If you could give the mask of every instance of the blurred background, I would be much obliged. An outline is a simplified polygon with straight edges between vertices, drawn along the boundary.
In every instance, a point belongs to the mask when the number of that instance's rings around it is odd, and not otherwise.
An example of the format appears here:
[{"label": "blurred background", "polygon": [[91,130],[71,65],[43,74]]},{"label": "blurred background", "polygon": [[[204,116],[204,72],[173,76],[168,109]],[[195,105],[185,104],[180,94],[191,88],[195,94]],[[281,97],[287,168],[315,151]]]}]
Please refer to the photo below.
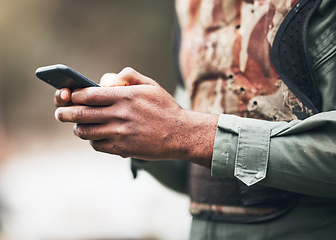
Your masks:
[{"label": "blurred background", "polygon": [[61,124],[54,120],[53,89],[36,78],[34,72],[37,67],[61,62],[71,67],[97,82],[105,72],[118,72],[128,65],[157,81],[171,93],[173,93],[176,75],[172,58],[172,38],[174,22],[174,1],[158,0],[52,0],[48,1],[38,0],[17,1],[0,0],[0,158],[2,159],[0,171],[0,240],[51,240],[166,239],[187,239],[190,222],[187,197],[168,190],[159,184],[143,171],[135,181],[129,169],[129,160],[116,156],[95,152],[88,143],[73,136],[71,124]]}]

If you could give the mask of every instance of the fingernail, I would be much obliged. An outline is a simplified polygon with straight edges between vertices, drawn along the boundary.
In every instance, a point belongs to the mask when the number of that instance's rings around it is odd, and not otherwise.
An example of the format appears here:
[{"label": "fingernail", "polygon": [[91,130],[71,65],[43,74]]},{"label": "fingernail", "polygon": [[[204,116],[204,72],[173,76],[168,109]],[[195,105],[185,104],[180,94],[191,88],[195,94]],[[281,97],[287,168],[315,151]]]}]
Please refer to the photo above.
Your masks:
[{"label": "fingernail", "polygon": [[62,92],[61,90],[60,96],[63,101],[69,101],[69,99],[70,97],[68,92],[63,90]]},{"label": "fingernail", "polygon": [[60,111],[58,107],[55,111],[54,116],[57,121],[61,122],[59,118],[60,114]]}]

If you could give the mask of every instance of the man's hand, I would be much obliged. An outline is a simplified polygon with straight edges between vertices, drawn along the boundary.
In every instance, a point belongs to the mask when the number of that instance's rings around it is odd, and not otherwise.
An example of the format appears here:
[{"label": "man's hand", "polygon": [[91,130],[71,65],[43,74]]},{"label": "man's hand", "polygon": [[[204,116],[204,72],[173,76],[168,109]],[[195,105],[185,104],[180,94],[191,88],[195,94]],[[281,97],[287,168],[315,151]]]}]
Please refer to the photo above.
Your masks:
[{"label": "man's hand", "polygon": [[210,167],[214,140],[218,117],[217,115],[204,114],[185,110],[178,105],[170,94],[165,91],[158,83],[130,68],[126,68],[118,74],[107,74],[102,77],[101,85],[111,87],[94,87],[76,90],[72,94],[66,89],[57,91],[55,97],[55,104],[59,107],[55,113],[56,119],[62,122],[75,122],[74,132],[80,138],[91,141],[91,145],[98,151],[119,155],[125,157],[134,157],[146,160],[156,160],[173,159],[188,160],[205,166]]}]

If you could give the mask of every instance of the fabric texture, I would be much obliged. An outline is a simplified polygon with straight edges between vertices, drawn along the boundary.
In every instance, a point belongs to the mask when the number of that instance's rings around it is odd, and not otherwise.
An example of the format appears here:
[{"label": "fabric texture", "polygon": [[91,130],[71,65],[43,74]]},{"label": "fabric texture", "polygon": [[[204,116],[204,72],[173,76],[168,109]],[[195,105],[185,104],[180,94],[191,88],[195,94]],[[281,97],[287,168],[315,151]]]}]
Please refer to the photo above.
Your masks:
[{"label": "fabric texture", "polygon": [[307,199],[303,198],[297,206],[284,217],[261,223],[250,223],[246,224],[219,222],[200,219],[193,219],[192,226],[190,233],[190,240],[272,240],[317,240],[315,239],[331,240],[335,239],[336,230],[335,226],[336,218],[336,204],[327,200],[311,198]]},{"label": "fabric texture", "polygon": [[[334,239],[336,228],[336,202],[336,173],[336,58],[335,39],[336,31],[336,5],[334,0],[322,0],[315,11],[309,12],[308,16],[313,13],[305,29],[300,30],[300,38],[295,40],[304,41],[304,46],[298,50],[304,58],[294,62],[288,54],[287,61],[275,64],[280,75],[300,101],[295,100],[293,105],[296,118],[272,119],[273,111],[266,113],[255,107],[251,101],[254,116],[261,117],[265,120],[256,120],[244,115],[220,114],[214,145],[211,171],[206,178],[216,177],[220,179],[235,180],[237,176],[251,186],[247,187],[241,180],[236,181],[236,189],[243,185],[240,199],[249,204],[255,201],[259,195],[261,201],[265,200],[257,189],[265,186],[269,189],[284,190],[289,193],[300,195],[297,206],[286,214],[272,220],[259,223],[240,224],[232,222],[193,218],[190,240],[243,239]],[[188,179],[179,176],[188,174],[189,164],[183,161],[171,164],[184,166],[177,171],[172,170],[171,174],[164,174],[164,168],[160,167],[160,163],[144,165],[140,166],[151,173],[162,182],[180,180],[177,189],[185,189]],[[178,87],[177,98],[183,106],[192,108],[194,103],[190,97],[196,97],[186,83],[186,88]],[[290,74],[283,67],[289,64],[301,64],[302,60],[307,65],[297,73],[295,68]],[[306,6],[320,2],[316,0],[303,0],[298,2],[295,9],[299,12]],[[282,45],[278,49],[274,48],[275,54],[280,59],[291,46]],[[209,85],[205,84],[202,88],[210,92],[221,92],[219,84]],[[232,88],[233,85],[225,85],[231,93],[240,94],[248,88]],[[186,9],[185,3],[197,3],[202,1],[182,1],[176,1],[182,9]],[[232,74],[216,76],[232,83]],[[295,75],[303,71],[305,76],[309,76],[309,82],[307,77],[296,79]],[[278,95],[273,98],[266,98],[267,102],[276,103]],[[208,101],[203,105],[199,105],[200,109],[209,107]],[[217,104],[221,102],[214,96],[212,103]],[[253,135],[263,133],[254,141]],[[245,189],[255,189],[246,195]],[[213,113],[218,113],[214,107],[210,103]],[[278,38],[279,44],[284,40],[289,38]],[[293,100],[293,95],[288,94],[289,101]],[[293,12],[291,19],[298,20]],[[296,22],[297,27],[305,25]],[[216,47],[210,44],[202,47]],[[291,2],[286,0],[273,2]],[[204,94],[197,97],[208,96]],[[249,194],[254,194],[252,199]],[[217,193],[214,188],[212,192]]]}]

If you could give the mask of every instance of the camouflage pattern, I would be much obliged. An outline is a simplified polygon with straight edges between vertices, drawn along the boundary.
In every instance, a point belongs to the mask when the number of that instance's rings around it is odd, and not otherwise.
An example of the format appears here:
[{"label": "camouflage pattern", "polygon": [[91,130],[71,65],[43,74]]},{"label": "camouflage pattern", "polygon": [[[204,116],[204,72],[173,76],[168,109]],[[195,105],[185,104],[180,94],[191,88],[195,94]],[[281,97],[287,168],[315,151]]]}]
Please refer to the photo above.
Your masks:
[{"label": "camouflage pattern", "polygon": [[279,26],[286,15],[298,0],[176,0],[176,8],[181,28],[182,39],[179,58],[181,70],[192,104],[192,110],[210,113],[223,113],[232,114],[244,117],[256,118],[275,121],[288,121],[298,118],[292,110],[299,109],[309,115],[311,114],[293,94],[278,76],[271,61],[271,49],[273,40]]},{"label": "camouflage pattern", "polygon": [[[278,28],[287,14],[297,2],[297,0],[176,0],[176,8],[180,24],[182,37],[179,56],[181,72],[191,100],[193,110],[208,113],[220,113],[233,114],[238,116],[276,121],[290,121],[298,118],[295,114],[297,108],[307,113],[301,102],[297,99],[280,78],[272,64],[271,55],[272,43]],[[190,177],[189,186],[191,201],[190,209],[192,214],[197,215],[203,212],[209,212],[233,215],[241,213],[238,207],[228,210],[227,206],[240,206],[243,201],[241,197],[242,191],[249,196],[250,192],[262,192],[266,202],[274,196],[281,198],[288,195],[280,191],[270,195],[270,190],[260,186],[245,187],[240,185],[239,180],[222,177],[211,177],[208,169],[192,164],[190,170]],[[254,216],[263,215],[263,210],[258,210]],[[251,210],[243,206],[243,212]],[[277,211],[279,206],[275,205],[273,210]]]}]

